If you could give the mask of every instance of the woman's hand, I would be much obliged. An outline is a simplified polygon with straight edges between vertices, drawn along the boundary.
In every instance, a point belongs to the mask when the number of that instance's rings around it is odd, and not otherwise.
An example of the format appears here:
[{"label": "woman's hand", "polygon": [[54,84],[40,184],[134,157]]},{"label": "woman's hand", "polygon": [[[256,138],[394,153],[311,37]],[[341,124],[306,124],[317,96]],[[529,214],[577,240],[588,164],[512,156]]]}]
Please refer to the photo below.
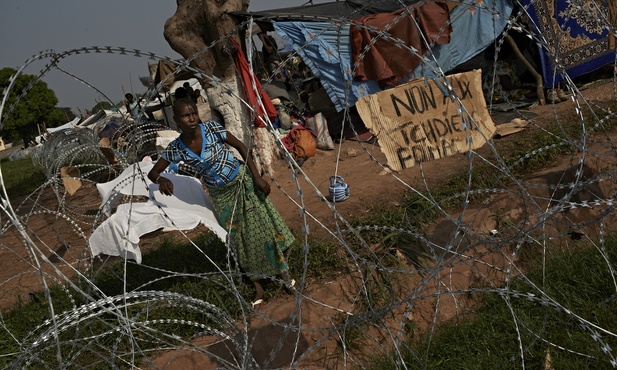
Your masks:
[{"label": "woman's hand", "polygon": [[267,196],[269,195],[271,190],[270,187],[269,183],[266,181],[261,177],[257,177],[254,181],[255,186],[263,193]]},{"label": "woman's hand", "polygon": [[159,188],[160,192],[165,195],[170,196],[173,194],[173,182],[167,178],[162,176],[159,176],[158,180]]}]

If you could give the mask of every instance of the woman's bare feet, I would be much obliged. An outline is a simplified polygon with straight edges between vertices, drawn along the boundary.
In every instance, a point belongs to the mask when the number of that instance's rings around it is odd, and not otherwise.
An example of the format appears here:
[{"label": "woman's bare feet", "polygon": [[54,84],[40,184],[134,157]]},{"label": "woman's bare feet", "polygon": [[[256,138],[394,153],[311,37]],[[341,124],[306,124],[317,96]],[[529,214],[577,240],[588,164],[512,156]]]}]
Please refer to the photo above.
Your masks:
[{"label": "woman's bare feet", "polygon": [[254,298],[252,302],[252,306],[254,307],[259,304],[263,302],[264,289],[263,288],[260,282],[256,280],[252,280],[256,292]]},{"label": "woman's bare feet", "polygon": [[282,287],[284,291],[288,294],[293,294],[294,292],[295,280],[291,279],[290,278],[288,272],[289,271],[285,271],[281,273],[281,277],[283,281],[283,285]]}]

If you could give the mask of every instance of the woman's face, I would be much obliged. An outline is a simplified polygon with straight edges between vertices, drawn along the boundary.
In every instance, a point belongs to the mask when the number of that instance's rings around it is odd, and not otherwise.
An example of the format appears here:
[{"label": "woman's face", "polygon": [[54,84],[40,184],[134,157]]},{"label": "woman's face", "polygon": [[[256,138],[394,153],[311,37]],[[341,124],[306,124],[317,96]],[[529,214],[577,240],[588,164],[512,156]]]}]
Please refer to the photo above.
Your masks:
[{"label": "woman's face", "polygon": [[197,108],[195,105],[187,104],[180,104],[176,109],[174,116],[177,124],[179,125],[183,132],[190,132],[195,130],[200,121]]}]

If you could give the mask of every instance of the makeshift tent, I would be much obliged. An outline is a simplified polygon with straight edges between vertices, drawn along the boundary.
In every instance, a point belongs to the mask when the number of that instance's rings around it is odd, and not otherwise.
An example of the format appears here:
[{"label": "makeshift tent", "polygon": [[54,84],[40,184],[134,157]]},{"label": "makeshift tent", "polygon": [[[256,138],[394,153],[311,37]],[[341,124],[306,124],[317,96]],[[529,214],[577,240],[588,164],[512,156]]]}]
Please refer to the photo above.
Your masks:
[{"label": "makeshift tent", "polygon": [[395,11],[403,6],[420,2],[423,0],[385,0],[381,1],[369,0],[346,0],[334,2],[308,5],[253,12],[233,12],[234,15],[245,18],[252,17],[256,20],[262,30],[273,30],[272,26],[270,22],[287,21],[299,21],[303,22],[324,21],[333,21],[337,22],[353,19],[372,14],[386,13]]},{"label": "makeshift tent", "polygon": [[193,73],[185,70],[181,71],[176,71],[176,64],[168,60],[159,60],[155,67],[151,65],[151,73],[153,73],[153,81],[155,85],[157,85],[162,82],[165,89],[169,90],[176,80],[187,80],[193,77]]},{"label": "makeshift tent", "polygon": [[57,127],[53,128],[47,128],[47,129],[50,133],[54,133],[60,131],[71,128],[75,128],[78,124],[81,118],[82,117],[76,117],[71,121],[67,123]]},{"label": "makeshift tent", "polygon": [[[252,16],[262,29],[273,28],[296,51],[325,88],[337,111],[352,107],[360,97],[382,91],[377,81],[356,81],[353,75],[352,52],[350,42],[350,21],[367,15],[394,11],[401,8],[401,4],[410,5],[419,1],[384,1],[354,0],[256,12],[237,12],[233,14],[244,17]],[[481,6],[471,6],[467,3],[451,7],[450,18],[452,29],[450,42],[445,44],[431,45],[430,52],[424,56],[422,63],[409,75],[409,79],[425,76],[438,76],[467,61],[483,50],[499,36],[507,24],[513,7],[511,0],[484,0]],[[406,53],[405,49],[400,49],[402,53]]]},{"label": "makeshift tent", "polygon": [[100,111],[93,115],[92,115],[81,122],[79,124],[80,127],[88,127],[94,124],[100,120],[111,114],[112,115],[116,115],[121,116],[120,114],[115,112],[103,110],[100,110]]}]

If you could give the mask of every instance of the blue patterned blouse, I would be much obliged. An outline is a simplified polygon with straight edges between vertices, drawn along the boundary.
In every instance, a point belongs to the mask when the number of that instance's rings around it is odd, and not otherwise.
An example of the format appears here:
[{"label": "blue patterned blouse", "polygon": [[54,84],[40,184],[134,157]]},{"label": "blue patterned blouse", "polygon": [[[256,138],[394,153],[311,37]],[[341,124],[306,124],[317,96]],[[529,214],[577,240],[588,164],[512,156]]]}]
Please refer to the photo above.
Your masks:
[{"label": "blue patterned blouse", "polygon": [[225,143],[227,132],[225,128],[216,121],[208,121],[199,125],[202,135],[202,149],[200,155],[195,154],[183,143],[179,137],[170,143],[162,152],[161,157],[171,163],[177,164],[181,162],[190,167],[191,171],[198,175],[204,182],[207,187],[217,187],[225,185],[234,179],[238,172],[240,162],[227,147]]}]

